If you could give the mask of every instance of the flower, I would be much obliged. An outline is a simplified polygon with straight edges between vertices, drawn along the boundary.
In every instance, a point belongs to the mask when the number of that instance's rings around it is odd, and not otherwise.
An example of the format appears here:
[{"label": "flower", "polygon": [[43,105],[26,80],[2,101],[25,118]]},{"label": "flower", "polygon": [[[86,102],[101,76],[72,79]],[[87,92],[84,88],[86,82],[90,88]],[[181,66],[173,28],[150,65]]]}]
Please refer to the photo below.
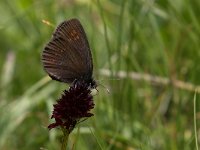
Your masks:
[{"label": "flower", "polygon": [[70,90],[65,90],[60,99],[56,101],[58,102],[57,103],[53,105],[54,109],[52,114],[51,119],[53,118],[55,119],[55,123],[53,123],[48,126],[49,130],[51,129],[59,126],[64,129],[68,131],[69,134],[72,130],[73,130],[77,123],[78,123],[83,119],[93,116],[92,112],[91,114],[90,111],[90,110],[94,108],[93,96],[91,94],[91,88],[83,81],[77,81],[68,89]]}]

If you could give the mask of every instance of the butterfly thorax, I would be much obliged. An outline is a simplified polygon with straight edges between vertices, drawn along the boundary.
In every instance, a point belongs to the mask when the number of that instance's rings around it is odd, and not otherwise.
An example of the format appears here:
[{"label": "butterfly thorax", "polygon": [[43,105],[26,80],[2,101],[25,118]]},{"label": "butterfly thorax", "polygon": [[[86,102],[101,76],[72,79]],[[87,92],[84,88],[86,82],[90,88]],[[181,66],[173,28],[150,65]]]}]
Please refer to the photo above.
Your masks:
[{"label": "butterfly thorax", "polygon": [[78,79],[75,79],[72,84],[72,85],[81,84],[85,84],[88,88],[89,89],[94,89],[98,86],[97,85],[96,81],[92,78],[88,79],[82,78]]}]

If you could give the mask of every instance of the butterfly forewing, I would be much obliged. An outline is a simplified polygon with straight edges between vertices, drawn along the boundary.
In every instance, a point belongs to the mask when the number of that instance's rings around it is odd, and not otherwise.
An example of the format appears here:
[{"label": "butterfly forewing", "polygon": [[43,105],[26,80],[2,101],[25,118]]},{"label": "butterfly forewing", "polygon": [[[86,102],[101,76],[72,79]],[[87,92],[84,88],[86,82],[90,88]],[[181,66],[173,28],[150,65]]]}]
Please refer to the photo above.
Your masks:
[{"label": "butterfly forewing", "polygon": [[53,79],[68,83],[72,83],[75,79],[79,79],[82,78],[86,80],[92,78],[92,70],[93,72],[92,59],[91,52],[89,46],[86,35],[82,26],[78,20],[76,19],[70,19],[72,20],[65,21],[60,24],[57,28],[53,34],[53,36],[49,43],[45,46],[42,56],[42,60],[44,67],[46,71],[52,78]]}]

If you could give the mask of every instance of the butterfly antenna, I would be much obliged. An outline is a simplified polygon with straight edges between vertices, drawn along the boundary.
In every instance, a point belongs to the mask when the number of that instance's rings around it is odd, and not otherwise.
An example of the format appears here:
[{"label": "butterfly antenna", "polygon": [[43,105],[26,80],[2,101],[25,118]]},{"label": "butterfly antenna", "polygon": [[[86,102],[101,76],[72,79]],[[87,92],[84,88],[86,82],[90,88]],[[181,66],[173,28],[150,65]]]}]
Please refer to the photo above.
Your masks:
[{"label": "butterfly antenna", "polygon": [[107,80],[105,81],[110,80],[108,81],[115,80],[120,80],[120,78],[116,78],[112,79],[106,79],[96,80],[99,81],[104,81]]},{"label": "butterfly antenna", "polygon": [[[103,85],[99,83],[98,85],[102,86],[105,90],[106,88],[107,93],[110,94],[110,90]],[[99,90],[97,89],[96,89],[97,91]]]},{"label": "butterfly antenna", "polygon": [[[103,85],[99,83],[101,82],[99,81],[104,81],[105,79],[100,79],[102,80],[96,80],[98,81],[98,85],[99,85],[106,89],[107,93],[110,94],[110,90]],[[116,78],[114,79],[106,79],[107,80],[120,80],[120,78]],[[96,90],[98,91],[97,88]]]}]

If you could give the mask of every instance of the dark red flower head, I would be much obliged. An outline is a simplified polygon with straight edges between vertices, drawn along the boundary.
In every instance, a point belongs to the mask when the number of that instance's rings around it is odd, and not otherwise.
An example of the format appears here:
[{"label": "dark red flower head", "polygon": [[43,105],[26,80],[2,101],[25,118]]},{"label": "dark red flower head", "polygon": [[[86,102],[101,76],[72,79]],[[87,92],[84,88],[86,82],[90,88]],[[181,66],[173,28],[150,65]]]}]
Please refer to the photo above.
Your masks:
[{"label": "dark red flower head", "polygon": [[70,87],[68,91],[66,89],[61,97],[57,102],[57,104],[54,104],[54,108],[53,113],[51,117],[55,119],[55,123],[50,124],[48,127],[50,129],[60,126],[62,128],[66,129],[69,133],[74,129],[75,125],[81,121],[81,119],[82,119],[93,116],[93,114],[89,111],[94,108],[93,96],[91,94],[91,90],[85,82],[81,81],[77,81]]}]

